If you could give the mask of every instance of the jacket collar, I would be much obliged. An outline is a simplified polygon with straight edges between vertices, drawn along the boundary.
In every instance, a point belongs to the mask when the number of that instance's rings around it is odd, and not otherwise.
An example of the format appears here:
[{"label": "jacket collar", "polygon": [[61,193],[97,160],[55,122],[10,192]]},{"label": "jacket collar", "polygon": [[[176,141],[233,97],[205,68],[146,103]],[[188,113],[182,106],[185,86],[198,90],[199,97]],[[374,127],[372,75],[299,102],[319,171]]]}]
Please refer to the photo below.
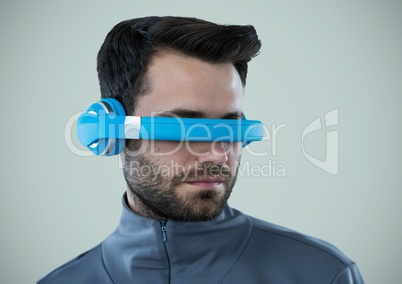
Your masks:
[{"label": "jacket collar", "polygon": [[123,211],[118,227],[102,244],[102,253],[104,265],[114,283],[127,283],[135,279],[143,283],[166,283],[170,273],[170,279],[182,279],[196,283],[197,279],[201,280],[208,276],[209,282],[220,282],[239,257],[251,234],[251,223],[248,217],[240,212],[227,206],[217,218],[211,221],[203,222],[182,222],[170,220],[166,222],[166,231],[167,241],[163,242],[162,226],[160,221],[150,218],[140,216],[131,210],[123,197]]}]

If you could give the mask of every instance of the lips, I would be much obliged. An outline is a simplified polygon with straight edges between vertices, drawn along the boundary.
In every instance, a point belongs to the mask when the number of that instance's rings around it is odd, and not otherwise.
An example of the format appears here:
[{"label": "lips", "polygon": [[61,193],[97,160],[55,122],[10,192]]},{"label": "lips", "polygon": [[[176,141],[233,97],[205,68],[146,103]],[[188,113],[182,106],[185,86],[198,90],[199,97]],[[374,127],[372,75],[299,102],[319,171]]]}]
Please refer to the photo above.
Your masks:
[{"label": "lips", "polygon": [[213,177],[215,178],[202,178],[185,182],[188,184],[196,187],[200,187],[205,189],[209,188],[212,189],[217,187],[222,184],[224,180],[223,179],[218,177]]}]

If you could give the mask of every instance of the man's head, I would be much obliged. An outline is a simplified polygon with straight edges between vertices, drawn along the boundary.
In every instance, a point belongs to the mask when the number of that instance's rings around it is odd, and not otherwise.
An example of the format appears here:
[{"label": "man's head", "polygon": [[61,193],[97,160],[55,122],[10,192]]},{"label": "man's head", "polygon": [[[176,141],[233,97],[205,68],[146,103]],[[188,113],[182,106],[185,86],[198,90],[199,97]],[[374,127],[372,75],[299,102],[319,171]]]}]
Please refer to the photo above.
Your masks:
[{"label": "man's head", "polygon": [[[253,27],[249,26],[225,26],[191,18],[165,17],[149,17],[125,21],[116,25],[106,38],[98,55],[98,73],[103,98],[112,97],[118,99],[124,106],[128,115],[149,116],[154,115],[188,117],[221,118],[241,118],[243,93],[247,72],[247,62],[257,54],[261,45]],[[145,142],[132,140],[128,145],[122,156],[125,177],[128,187],[128,200],[131,208],[141,214],[158,218],[186,221],[201,221],[213,219],[221,212],[235,183],[241,150],[241,143],[205,142],[196,142],[186,143],[159,141]]]},{"label": "man's head", "polygon": [[116,98],[122,103],[128,114],[133,114],[139,96],[146,94],[148,87],[148,78],[147,73],[150,60],[155,54],[166,50],[214,64],[229,63],[235,67],[244,86],[246,82],[247,70],[247,63],[258,54],[261,44],[253,27],[249,26],[227,25],[219,25],[199,19],[178,17],[147,17],[124,21],[116,25],[108,34],[98,54],[98,73],[102,98]]}]

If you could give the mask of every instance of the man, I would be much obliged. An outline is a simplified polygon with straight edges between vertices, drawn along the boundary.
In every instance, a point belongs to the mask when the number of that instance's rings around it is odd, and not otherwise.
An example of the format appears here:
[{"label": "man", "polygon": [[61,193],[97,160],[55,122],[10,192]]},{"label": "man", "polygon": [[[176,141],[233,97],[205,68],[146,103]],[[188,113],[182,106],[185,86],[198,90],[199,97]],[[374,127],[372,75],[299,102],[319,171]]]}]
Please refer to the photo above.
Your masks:
[{"label": "man", "polygon": [[[283,283],[364,283],[356,265],[333,246],[324,242],[245,215],[226,204],[235,183],[241,155],[242,143],[233,141],[195,142],[182,143],[175,141],[129,140],[122,154],[127,190],[123,198],[123,212],[119,226],[105,241],[41,279],[39,283]],[[120,22],[107,36],[98,54],[98,71],[102,97],[117,99],[124,107],[127,114],[137,116],[163,116],[232,119],[242,119],[243,96],[247,72],[247,64],[259,51],[261,45],[253,26],[225,26],[191,18],[169,17],[149,17]]]}]

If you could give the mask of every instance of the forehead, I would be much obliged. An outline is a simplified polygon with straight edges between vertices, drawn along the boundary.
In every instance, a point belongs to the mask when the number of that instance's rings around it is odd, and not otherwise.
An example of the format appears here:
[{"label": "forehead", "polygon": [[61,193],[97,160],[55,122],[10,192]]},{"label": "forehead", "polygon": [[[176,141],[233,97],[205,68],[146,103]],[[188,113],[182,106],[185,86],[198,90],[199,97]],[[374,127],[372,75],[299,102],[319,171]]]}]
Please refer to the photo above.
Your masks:
[{"label": "forehead", "polygon": [[168,111],[176,109],[185,109],[202,112],[207,117],[220,117],[229,112],[242,111],[243,93],[243,87],[238,73],[233,65],[228,63],[222,64],[212,64],[193,58],[186,57],[179,55],[165,52],[154,56],[149,64],[147,76],[148,77],[149,89],[147,93],[138,99],[134,115],[146,116],[151,115],[156,112]]}]

